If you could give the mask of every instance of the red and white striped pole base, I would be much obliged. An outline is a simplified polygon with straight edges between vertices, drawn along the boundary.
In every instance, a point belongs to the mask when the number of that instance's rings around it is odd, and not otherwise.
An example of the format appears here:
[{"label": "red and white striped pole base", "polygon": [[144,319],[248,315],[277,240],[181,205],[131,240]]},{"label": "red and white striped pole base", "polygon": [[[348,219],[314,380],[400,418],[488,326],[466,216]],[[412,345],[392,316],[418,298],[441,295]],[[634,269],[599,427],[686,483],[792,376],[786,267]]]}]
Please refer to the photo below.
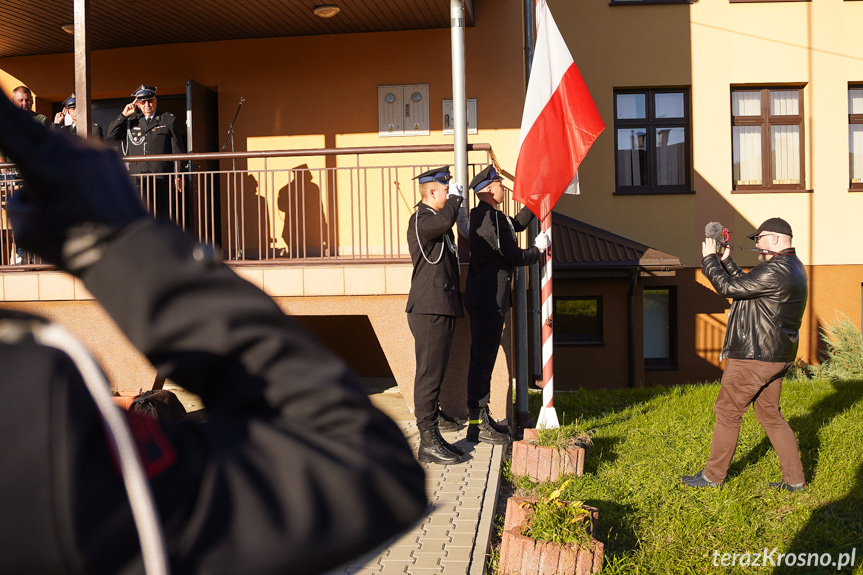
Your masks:
[{"label": "red and white striped pole base", "polygon": [[[542,352],[543,378],[542,384],[543,398],[543,404],[537,420],[537,428],[544,428],[548,429],[559,428],[557,413],[553,405],[553,309],[552,286],[552,245],[541,256],[541,267],[540,282],[541,286]],[[551,239],[552,228],[551,223],[552,218],[550,208],[541,222],[541,231],[548,233],[549,239]]]}]

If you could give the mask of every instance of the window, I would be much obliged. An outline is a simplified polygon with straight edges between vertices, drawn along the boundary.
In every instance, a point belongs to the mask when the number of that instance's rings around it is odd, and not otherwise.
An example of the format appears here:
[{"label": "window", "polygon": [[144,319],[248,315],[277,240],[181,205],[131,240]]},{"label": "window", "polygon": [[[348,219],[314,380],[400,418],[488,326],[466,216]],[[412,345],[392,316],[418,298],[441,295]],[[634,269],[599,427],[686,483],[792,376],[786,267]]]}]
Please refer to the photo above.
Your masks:
[{"label": "window", "polygon": [[803,92],[802,87],[779,87],[775,88],[734,88],[731,93],[732,121],[733,189],[739,191],[781,191],[804,190]]},{"label": "window", "polygon": [[673,288],[645,288],[643,292],[643,324],[645,368],[663,369],[676,368],[676,303]]},{"label": "window", "polygon": [[848,100],[849,128],[849,152],[850,186],[851,190],[863,190],[863,85],[853,85],[849,87]]},{"label": "window", "polygon": [[602,320],[602,298],[598,296],[590,296],[586,297],[554,297],[554,320],[555,343],[565,344],[598,345],[603,345]]},{"label": "window", "polygon": [[670,193],[691,192],[690,175],[691,155],[689,142],[690,126],[688,99],[688,89],[663,89],[659,90],[616,90],[614,95],[616,168],[616,193]]}]

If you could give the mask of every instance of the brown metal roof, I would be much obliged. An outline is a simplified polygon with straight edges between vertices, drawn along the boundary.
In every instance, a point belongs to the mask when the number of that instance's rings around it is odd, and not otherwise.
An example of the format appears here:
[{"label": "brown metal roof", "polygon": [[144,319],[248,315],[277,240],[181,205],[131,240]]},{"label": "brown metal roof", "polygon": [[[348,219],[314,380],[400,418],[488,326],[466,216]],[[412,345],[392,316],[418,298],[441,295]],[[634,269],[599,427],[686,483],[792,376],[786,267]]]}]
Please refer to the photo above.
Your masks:
[{"label": "brown metal roof", "polygon": [[552,218],[553,249],[552,256],[555,267],[569,270],[624,269],[638,269],[648,271],[668,271],[683,268],[679,259],[675,256],[662,252],[640,243],[572,218],[554,212]]},{"label": "brown metal roof", "polygon": [[[90,49],[95,50],[178,43],[294,36],[446,28],[450,26],[450,0],[103,0],[90,0]],[[0,5],[0,58],[6,57],[73,52],[73,36],[61,30],[61,25],[73,23],[73,0],[1,0]],[[323,19],[313,14],[313,7],[324,4],[336,4],[342,11],[332,18]],[[473,0],[465,0],[467,25],[473,25]]]}]

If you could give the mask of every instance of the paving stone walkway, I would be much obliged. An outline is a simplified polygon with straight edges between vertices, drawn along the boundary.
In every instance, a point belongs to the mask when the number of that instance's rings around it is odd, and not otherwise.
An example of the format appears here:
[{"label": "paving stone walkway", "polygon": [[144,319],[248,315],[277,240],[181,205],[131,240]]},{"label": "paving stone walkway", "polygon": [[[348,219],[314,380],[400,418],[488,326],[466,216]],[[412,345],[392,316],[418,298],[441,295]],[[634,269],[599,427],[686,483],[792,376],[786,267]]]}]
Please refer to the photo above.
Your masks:
[{"label": "paving stone walkway", "polygon": [[[451,465],[425,464],[427,491],[430,503],[427,512],[413,528],[354,561],[330,571],[325,575],[393,575],[397,574],[420,575],[483,575],[488,552],[493,519],[498,498],[503,447],[486,444],[473,444],[465,441],[466,426],[462,431],[442,434],[447,440],[464,448],[463,464]],[[415,451],[418,445],[419,437],[414,421],[398,422]]]}]

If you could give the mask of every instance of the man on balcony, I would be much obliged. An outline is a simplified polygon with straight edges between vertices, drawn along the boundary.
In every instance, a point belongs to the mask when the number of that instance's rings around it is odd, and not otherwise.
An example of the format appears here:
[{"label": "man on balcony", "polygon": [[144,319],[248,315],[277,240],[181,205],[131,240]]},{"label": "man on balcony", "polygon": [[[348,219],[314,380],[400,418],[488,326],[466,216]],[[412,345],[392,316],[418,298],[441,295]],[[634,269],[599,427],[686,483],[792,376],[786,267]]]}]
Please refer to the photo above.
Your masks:
[{"label": "man on balcony", "polygon": [[457,251],[452,228],[456,221],[462,200],[461,191],[456,184],[449,184],[450,176],[449,168],[444,166],[417,175],[421,199],[409,221],[407,236],[413,267],[410,290],[406,309],[409,327],[415,339],[416,371],[414,390],[414,412],[420,437],[418,461],[445,464],[459,463],[464,452],[461,448],[448,443],[441,435],[438,419],[440,390],[446,370],[457,318],[464,317],[460,293]]},{"label": "man on balcony", "polygon": [[[176,116],[168,112],[163,112],[157,109],[156,87],[141,84],[133,93],[135,100],[125,106],[121,113],[108,127],[107,139],[122,141],[122,148],[125,156],[159,155],[185,153],[185,148],[178,131]],[[179,196],[182,189],[182,177],[176,178],[178,196],[172,199],[170,186],[171,176],[175,171],[175,162],[131,162],[128,169],[135,178],[144,201],[156,217],[170,218],[181,224],[191,215],[184,214]]]}]

